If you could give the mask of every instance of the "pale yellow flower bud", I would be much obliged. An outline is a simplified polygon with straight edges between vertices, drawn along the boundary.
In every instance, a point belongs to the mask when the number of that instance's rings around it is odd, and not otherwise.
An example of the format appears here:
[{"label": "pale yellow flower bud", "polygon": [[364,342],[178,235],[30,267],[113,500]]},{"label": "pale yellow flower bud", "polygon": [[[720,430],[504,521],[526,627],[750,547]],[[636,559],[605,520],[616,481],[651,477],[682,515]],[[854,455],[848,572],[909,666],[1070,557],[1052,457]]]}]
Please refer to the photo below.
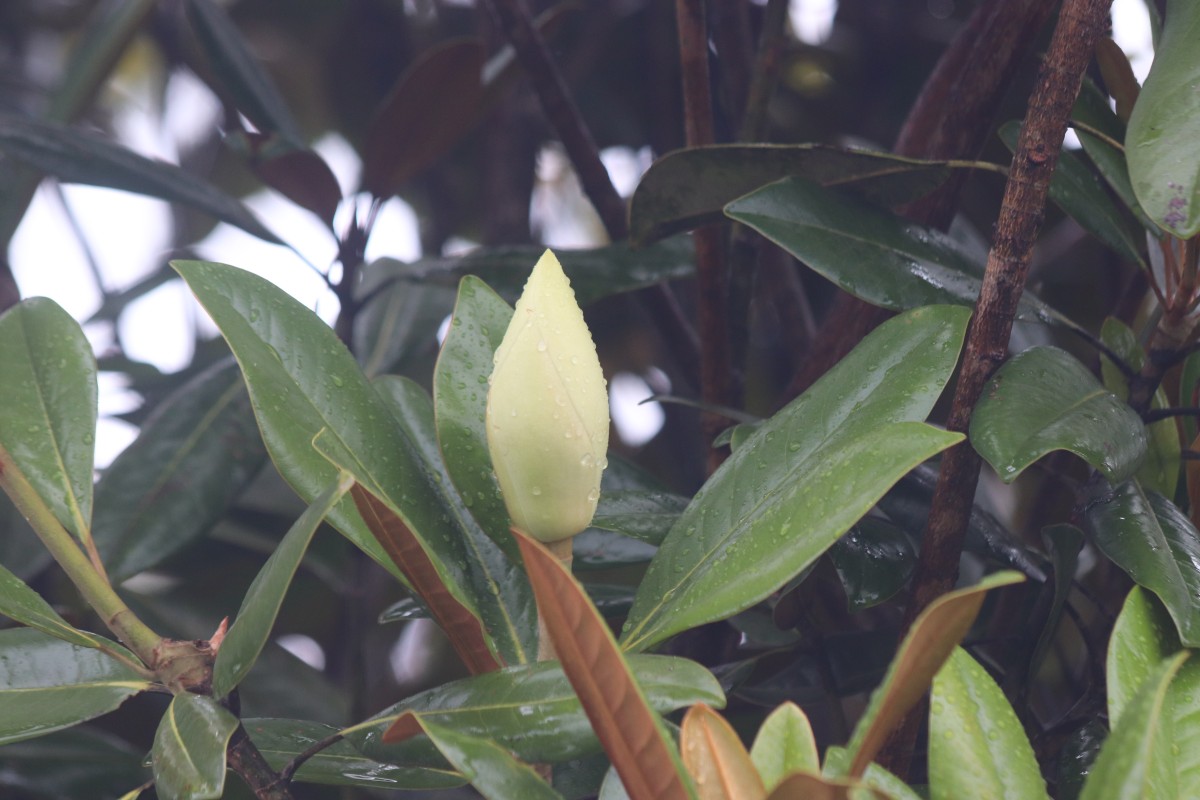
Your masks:
[{"label": "pale yellow flower bud", "polygon": [[548,249],[536,264],[515,307],[514,316],[495,355],[487,403],[487,437],[494,469],[513,525],[543,542],[553,542],[573,536],[589,526],[598,500],[601,475],[605,467],[610,422],[606,384],[593,341],[569,283],[556,257]]}]

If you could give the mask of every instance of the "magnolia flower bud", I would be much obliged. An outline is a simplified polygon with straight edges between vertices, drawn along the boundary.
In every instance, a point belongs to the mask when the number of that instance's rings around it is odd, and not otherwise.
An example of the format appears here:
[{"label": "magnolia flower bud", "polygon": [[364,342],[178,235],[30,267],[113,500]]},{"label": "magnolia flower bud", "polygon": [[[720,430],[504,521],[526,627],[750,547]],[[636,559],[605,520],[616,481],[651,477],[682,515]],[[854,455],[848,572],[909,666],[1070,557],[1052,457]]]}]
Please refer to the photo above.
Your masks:
[{"label": "magnolia flower bud", "polygon": [[607,464],[609,413],[606,385],[594,344],[569,282],[556,258],[548,249],[533,268],[495,357],[487,404],[487,439],[496,475],[513,525],[544,543],[572,537],[590,525],[598,500],[601,475]]}]

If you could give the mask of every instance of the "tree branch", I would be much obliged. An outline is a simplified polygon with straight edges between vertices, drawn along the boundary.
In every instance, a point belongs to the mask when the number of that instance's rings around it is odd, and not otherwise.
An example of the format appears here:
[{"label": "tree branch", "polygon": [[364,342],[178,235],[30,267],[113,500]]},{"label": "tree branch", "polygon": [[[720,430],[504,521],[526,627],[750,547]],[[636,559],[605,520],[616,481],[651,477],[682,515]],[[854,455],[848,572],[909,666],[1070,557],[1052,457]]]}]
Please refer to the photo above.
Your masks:
[{"label": "tree branch", "polygon": [[[701,399],[705,404],[729,405],[732,369],[729,336],[729,281],[724,261],[721,231],[716,224],[696,229],[693,236],[696,254],[697,284],[697,317],[701,346],[700,379]],[[708,39],[704,0],[676,0],[676,9],[683,89],[685,134],[688,147],[712,144],[715,140],[708,56]],[[709,442],[718,435],[725,424],[720,418],[707,413],[702,415],[702,427]],[[720,463],[719,451],[710,450],[708,467],[710,474]]]},{"label": "tree branch", "polygon": [[[1042,220],[1049,184],[1056,165],[1072,107],[1093,49],[1106,23],[1106,16],[1111,0],[1065,0],[1047,54],[1043,61],[1015,152],[978,301],[969,329],[947,429],[964,433],[985,384],[1006,357],[1011,328],[1028,273],[1033,248]],[[935,599],[952,588],[957,577],[959,560],[981,465],[980,457],[966,442],[950,449],[944,454],[915,575],[912,594],[905,614],[905,628]],[[918,721],[910,719],[905,725],[914,731]],[[895,753],[904,749],[896,740]]]}]

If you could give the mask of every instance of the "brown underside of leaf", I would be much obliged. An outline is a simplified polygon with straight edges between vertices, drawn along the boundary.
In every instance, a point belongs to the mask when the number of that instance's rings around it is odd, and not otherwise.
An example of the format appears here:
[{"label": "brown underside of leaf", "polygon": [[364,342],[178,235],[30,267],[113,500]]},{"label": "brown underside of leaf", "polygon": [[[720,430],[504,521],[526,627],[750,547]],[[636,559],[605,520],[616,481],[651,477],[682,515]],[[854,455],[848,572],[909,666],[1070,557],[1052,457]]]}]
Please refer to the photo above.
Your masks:
[{"label": "brown underside of leaf", "polygon": [[683,778],[679,775],[654,713],[644,699],[607,626],[581,588],[563,565],[542,545],[514,529],[535,594],[540,615],[552,639],[568,679],[574,689],[596,733],[632,800],[687,800],[690,795]]},{"label": "brown underside of leaf", "polygon": [[737,734],[724,718],[704,703],[690,707],[683,720],[680,745],[683,762],[695,782],[699,800],[762,800],[766,795],[764,784],[746,749]]},{"label": "brown underside of leaf", "polygon": [[[455,650],[473,675],[497,670],[503,666],[488,646],[485,632],[479,619],[450,593],[442,581],[427,554],[405,524],[388,507],[357,483],[351,490],[356,506],[368,527],[428,607],[434,619],[447,635]],[[384,736],[386,741],[392,732],[390,728]]]},{"label": "brown underside of leaf", "polygon": [[1005,584],[992,583],[952,592],[941,597],[928,607],[917,619],[901,644],[888,675],[889,685],[884,699],[852,757],[848,773],[851,778],[860,778],[901,718],[916,704],[929,688],[935,675],[970,629],[981,607],[987,591]]}]

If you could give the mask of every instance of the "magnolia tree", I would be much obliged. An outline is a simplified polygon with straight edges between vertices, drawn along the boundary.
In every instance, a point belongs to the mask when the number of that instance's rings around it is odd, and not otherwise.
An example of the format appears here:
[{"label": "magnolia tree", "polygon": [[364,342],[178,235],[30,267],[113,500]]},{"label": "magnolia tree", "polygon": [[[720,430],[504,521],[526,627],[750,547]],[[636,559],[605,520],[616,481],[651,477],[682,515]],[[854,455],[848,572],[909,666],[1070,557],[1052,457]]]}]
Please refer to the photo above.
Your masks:
[{"label": "magnolia tree", "polygon": [[[0,319],[0,484],[14,507],[0,544],[0,754],[0,783],[20,797],[319,798],[471,790],[489,798],[1139,798],[1200,797],[1200,667],[1187,657],[1200,640],[1200,472],[1196,471],[1200,204],[1200,5],[1180,0],[1148,5],[1157,55],[1142,87],[1106,30],[1107,2],[1066,0],[1056,16],[1039,0],[983,0],[939,57],[890,152],[818,144],[762,145],[782,58],[815,68],[787,37],[787,2],[675,5],[686,146],[654,161],[627,202],[616,192],[548,41],[572,34],[569,13],[534,18],[515,0],[483,2],[490,40],[446,39],[414,56],[361,135],[363,201],[341,191],[228,10],[210,0],[98,5],[43,113],[0,115],[0,147],[10,174],[0,218],[9,237],[42,176],[154,195],[278,244],[287,242],[224,187],[74,126],[139,30],[189,65],[227,104],[226,148],[265,184],[316,215],[338,241],[337,265],[322,275],[341,303],[334,327],[269,281],[236,266],[181,256],[129,291],[109,293],[98,319],[115,320],[135,297],[180,279],[220,330],[183,374],[166,377],[116,354],[97,359],[81,326],[50,298],[15,298]],[[530,242],[411,262],[363,257],[384,200],[423,185],[433,198],[475,144],[504,140],[495,116],[515,125],[524,100],[538,102],[612,243],[556,253]],[[631,329],[674,380],[664,447],[611,440],[606,378],[632,357],[618,344]],[[148,400],[137,440],[95,479],[98,371],[124,373]],[[396,621],[422,632],[432,666],[414,688],[379,679]],[[1044,27],[1051,32],[1015,123],[992,122]],[[986,244],[957,211],[970,172],[993,187]],[[329,665],[305,666],[274,643],[289,631],[322,638]],[[1082,286],[1098,287],[1093,263],[1113,266],[1121,291],[1067,291],[1089,253]],[[1057,221],[1038,268],[1046,300],[1025,288],[1045,218]],[[713,87],[723,116],[740,119],[738,144],[714,144]],[[1004,164],[986,157],[993,133],[1013,152]],[[594,3],[576,43],[612,11]],[[446,25],[470,9],[432,4]],[[738,45],[752,27],[761,35],[756,54]],[[1070,126],[1083,148],[1062,150]],[[354,209],[338,234],[338,205]]]}]

